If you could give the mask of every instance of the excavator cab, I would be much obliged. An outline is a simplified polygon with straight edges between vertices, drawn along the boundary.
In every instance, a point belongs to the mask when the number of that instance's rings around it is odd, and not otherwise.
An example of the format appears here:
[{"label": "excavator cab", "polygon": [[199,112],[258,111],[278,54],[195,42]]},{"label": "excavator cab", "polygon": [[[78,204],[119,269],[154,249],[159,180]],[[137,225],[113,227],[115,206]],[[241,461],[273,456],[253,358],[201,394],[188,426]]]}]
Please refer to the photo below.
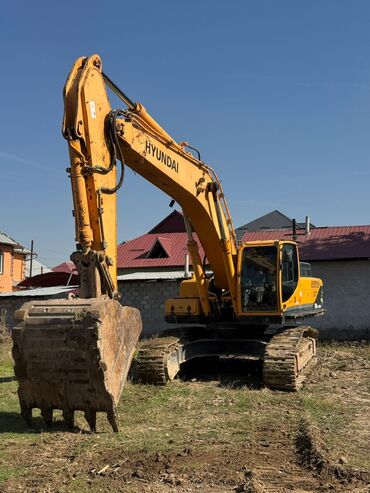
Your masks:
[{"label": "excavator cab", "polygon": [[310,264],[299,262],[298,244],[290,241],[264,241],[262,242],[249,242],[244,244],[239,251],[239,286],[240,314],[242,318],[249,317],[275,317],[275,321],[284,322],[286,319],[318,315],[323,313],[322,290],[322,280],[311,277]]}]

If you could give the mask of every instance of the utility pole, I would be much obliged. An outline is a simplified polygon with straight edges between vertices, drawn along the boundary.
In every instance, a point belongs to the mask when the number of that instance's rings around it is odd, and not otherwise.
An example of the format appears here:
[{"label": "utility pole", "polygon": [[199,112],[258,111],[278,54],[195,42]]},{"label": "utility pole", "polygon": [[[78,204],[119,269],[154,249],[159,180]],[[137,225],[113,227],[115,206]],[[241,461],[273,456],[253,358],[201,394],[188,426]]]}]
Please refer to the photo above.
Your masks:
[{"label": "utility pole", "polygon": [[32,239],[31,241],[31,247],[30,264],[29,277],[32,277],[33,258],[34,241]]}]

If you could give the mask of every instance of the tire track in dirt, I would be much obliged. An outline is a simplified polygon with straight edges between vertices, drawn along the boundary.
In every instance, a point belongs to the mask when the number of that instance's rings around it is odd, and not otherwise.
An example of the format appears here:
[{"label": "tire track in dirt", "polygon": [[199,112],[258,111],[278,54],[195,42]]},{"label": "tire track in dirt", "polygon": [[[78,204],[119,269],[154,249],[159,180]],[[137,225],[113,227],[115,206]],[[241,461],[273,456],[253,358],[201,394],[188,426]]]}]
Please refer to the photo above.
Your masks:
[{"label": "tire track in dirt", "polygon": [[[298,420],[298,413],[296,424],[285,425],[281,422],[281,427],[273,427],[273,424],[261,424],[254,432],[255,437],[249,448],[250,457],[248,461],[249,470],[245,473],[246,481],[238,486],[236,492],[259,493],[322,493],[327,491],[359,493],[370,493],[370,472],[360,470],[335,464],[323,445],[318,434],[304,417]],[[302,410],[301,416],[305,414]]]},{"label": "tire track in dirt", "polygon": [[296,429],[283,426],[279,428],[274,428],[273,425],[266,424],[258,427],[255,433],[255,440],[251,443],[249,467],[250,467],[249,478],[246,478],[246,483],[243,490],[241,484],[239,491],[247,491],[251,493],[283,493],[287,492],[306,493],[313,493],[323,491],[321,482],[317,476],[311,471],[300,466],[297,456],[295,445],[294,446]]}]

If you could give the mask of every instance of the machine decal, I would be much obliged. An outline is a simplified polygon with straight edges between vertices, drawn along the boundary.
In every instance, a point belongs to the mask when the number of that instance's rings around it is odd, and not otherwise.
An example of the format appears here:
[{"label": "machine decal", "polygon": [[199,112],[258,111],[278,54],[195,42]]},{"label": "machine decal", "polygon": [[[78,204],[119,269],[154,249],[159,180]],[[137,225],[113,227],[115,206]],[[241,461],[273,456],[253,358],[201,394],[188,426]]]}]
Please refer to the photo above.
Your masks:
[{"label": "machine decal", "polygon": [[146,140],[146,145],[145,150],[146,154],[148,152],[159,161],[169,168],[174,170],[174,171],[178,173],[179,163],[166,154],[156,146],[150,143],[149,140]]},{"label": "machine decal", "polygon": [[96,108],[94,100],[89,102],[91,117],[95,119],[96,117]]}]

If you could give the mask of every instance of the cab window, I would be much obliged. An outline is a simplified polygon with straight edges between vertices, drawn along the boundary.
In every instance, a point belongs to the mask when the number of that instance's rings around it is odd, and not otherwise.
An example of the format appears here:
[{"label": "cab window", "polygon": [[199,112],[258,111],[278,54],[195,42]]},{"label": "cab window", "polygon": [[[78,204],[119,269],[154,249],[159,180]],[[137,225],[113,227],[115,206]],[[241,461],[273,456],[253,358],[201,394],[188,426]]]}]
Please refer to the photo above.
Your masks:
[{"label": "cab window", "polygon": [[300,262],[300,277],[312,277],[311,265],[309,263],[305,262]]},{"label": "cab window", "polygon": [[298,270],[298,262],[297,251],[295,246],[290,244],[284,244],[282,251],[282,301],[284,302],[288,300],[293,294],[297,286],[299,277]]},{"label": "cab window", "polygon": [[277,307],[277,291],[276,287],[277,277],[277,248],[274,246],[265,246],[261,247],[248,247],[244,249],[241,278],[241,286],[242,312],[267,311],[276,311]]}]

